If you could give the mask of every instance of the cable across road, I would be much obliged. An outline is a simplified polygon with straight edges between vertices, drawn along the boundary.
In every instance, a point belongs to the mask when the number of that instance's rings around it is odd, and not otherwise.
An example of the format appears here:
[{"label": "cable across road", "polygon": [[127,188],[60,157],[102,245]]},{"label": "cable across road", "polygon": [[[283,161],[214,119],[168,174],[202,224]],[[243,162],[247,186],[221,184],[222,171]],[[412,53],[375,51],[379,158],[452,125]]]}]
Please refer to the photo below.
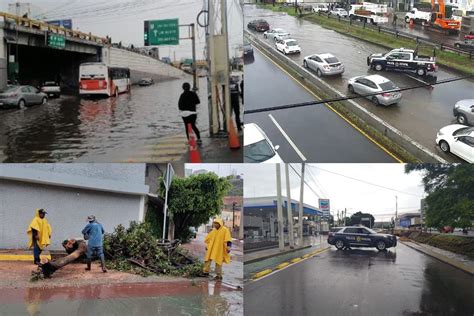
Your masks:
[{"label": "cable across road", "polygon": [[436,82],[422,84],[401,88],[380,92],[368,94],[350,96],[346,96],[334,98],[317,100],[298,103],[275,106],[267,107],[256,109],[244,110],[244,114],[250,114],[273,111],[280,110],[303,107],[334,102],[350,100],[355,99],[365,98],[379,95],[383,93],[401,92],[404,91],[430,87],[437,85],[445,84],[453,82],[458,81],[469,79],[474,77],[474,74],[465,76],[443,79]]}]

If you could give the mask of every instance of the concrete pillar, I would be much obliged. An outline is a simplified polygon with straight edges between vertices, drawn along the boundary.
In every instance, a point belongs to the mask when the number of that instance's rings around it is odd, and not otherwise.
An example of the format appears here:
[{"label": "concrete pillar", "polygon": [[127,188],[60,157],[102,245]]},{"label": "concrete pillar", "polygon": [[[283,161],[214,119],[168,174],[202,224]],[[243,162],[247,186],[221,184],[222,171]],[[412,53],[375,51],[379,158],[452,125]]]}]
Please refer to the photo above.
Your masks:
[{"label": "concrete pillar", "polygon": [[4,33],[3,25],[1,25],[0,30],[0,89],[2,89],[6,87],[8,78],[8,63],[7,48],[7,44],[5,40],[4,39],[5,34]]}]

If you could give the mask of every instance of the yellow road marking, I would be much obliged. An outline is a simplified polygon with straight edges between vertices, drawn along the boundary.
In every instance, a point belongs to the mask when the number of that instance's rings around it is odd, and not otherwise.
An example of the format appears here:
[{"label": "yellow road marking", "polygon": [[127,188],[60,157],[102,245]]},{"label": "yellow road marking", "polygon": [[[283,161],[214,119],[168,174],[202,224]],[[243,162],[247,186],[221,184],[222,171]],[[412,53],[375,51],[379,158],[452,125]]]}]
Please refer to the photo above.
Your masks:
[{"label": "yellow road marking", "polygon": [[257,273],[255,273],[252,279],[256,280],[257,279],[262,277],[272,272],[272,270],[271,269],[267,269],[262,271],[261,271]]},{"label": "yellow road marking", "polygon": [[296,263],[302,260],[302,258],[298,258],[300,257],[296,258],[295,258],[291,260],[292,263]]},{"label": "yellow road marking", "polygon": [[286,267],[290,264],[288,262],[284,262],[280,264],[275,268],[277,269],[281,269]]},{"label": "yellow road marking", "polygon": [[[346,118],[328,103],[323,104],[330,109],[360,133],[372,142],[398,162],[403,164],[403,161],[397,157],[382,145],[350,121]],[[269,56],[257,47],[253,47],[256,49],[275,65],[287,75],[307,91],[312,95],[318,100],[322,100],[322,98],[312,91],[287,71],[270,58]]]},{"label": "yellow road marking", "polygon": [[[33,261],[33,255],[20,255],[4,254],[0,254],[0,261]],[[40,259],[44,259],[51,260],[51,255],[42,255],[41,254]]]}]

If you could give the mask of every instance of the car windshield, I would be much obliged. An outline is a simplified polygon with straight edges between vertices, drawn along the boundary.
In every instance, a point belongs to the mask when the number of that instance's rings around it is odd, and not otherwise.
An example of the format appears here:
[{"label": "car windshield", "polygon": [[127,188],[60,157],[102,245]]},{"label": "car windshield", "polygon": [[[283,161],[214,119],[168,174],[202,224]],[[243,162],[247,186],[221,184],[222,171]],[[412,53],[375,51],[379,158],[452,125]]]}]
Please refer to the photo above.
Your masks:
[{"label": "car windshield", "polygon": [[17,90],[19,88],[17,87],[8,87],[5,89],[0,90],[0,93],[11,93]]},{"label": "car windshield", "polygon": [[464,127],[462,128],[461,128],[457,130],[453,133],[453,136],[469,134],[473,132],[474,132],[474,127]]},{"label": "car windshield", "polygon": [[340,61],[335,57],[329,57],[324,59],[328,64],[337,63]]},{"label": "car windshield", "polygon": [[244,156],[248,161],[253,162],[262,162],[267,160],[275,156],[275,152],[274,151],[268,142],[264,139],[260,141],[246,146],[245,147],[244,152]]},{"label": "car windshield", "polygon": [[289,46],[297,46],[298,45],[296,41],[289,41],[285,43]]},{"label": "car windshield", "polygon": [[387,91],[397,89],[397,87],[393,82],[389,81],[387,82],[386,82],[379,84],[379,85],[383,91]]}]

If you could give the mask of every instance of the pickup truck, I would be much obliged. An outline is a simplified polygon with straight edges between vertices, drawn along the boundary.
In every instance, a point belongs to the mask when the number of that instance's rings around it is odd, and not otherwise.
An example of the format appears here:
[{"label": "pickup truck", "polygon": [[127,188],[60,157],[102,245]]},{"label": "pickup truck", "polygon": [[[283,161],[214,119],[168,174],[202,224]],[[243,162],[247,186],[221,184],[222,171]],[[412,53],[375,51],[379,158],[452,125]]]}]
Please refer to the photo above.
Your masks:
[{"label": "pickup truck", "polygon": [[425,76],[430,73],[435,73],[437,69],[435,61],[435,57],[417,55],[416,50],[400,48],[401,49],[395,49],[385,54],[372,54],[367,57],[367,65],[376,71],[389,70],[410,72],[414,72],[420,76]]},{"label": "pickup truck", "polygon": [[61,89],[59,84],[53,81],[46,81],[41,87],[40,91],[44,93],[49,97],[57,97],[59,98],[61,93]]},{"label": "pickup truck", "polygon": [[408,23],[413,19],[414,23],[419,23],[423,25],[428,24],[431,20],[431,12],[429,11],[422,11],[415,8],[412,9],[412,10],[406,13],[405,18],[405,22]]}]

